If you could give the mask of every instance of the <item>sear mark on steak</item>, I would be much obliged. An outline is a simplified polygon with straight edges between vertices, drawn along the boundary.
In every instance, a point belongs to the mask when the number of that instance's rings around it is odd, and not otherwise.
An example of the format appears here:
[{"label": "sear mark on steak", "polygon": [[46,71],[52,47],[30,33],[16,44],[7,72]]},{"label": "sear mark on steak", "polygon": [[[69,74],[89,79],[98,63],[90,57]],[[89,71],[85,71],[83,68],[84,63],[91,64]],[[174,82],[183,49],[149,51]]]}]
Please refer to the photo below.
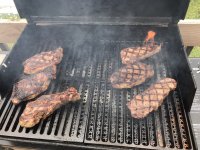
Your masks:
[{"label": "sear mark on steak", "polygon": [[148,45],[150,46],[146,45],[148,46],[135,47],[131,47],[123,49],[122,49],[120,53],[122,61],[122,64],[132,64],[138,61],[143,60],[147,58],[152,56],[157,53],[161,50],[161,45],[154,45],[152,46]]},{"label": "sear mark on steak", "polygon": [[148,31],[148,33],[144,41],[144,44],[141,46],[135,47],[131,47],[123,49],[122,49],[120,53],[122,61],[122,64],[133,64],[135,62],[146,59],[146,58],[150,57],[159,52],[160,52],[161,48],[161,44],[159,45],[155,44],[154,40],[154,36],[157,34],[153,31]]},{"label": "sear mark on steak", "polygon": [[167,97],[170,92],[171,91],[176,89],[177,84],[175,80],[171,78],[164,78],[160,80],[153,84],[147,89],[142,93],[135,96],[131,101],[127,103],[127,106],[131,113],[132,117],[140,119],[145,117],[151,112],[157,110],[159,106],[163,103],[164,99]]},{"label": "sear mark on steak", "polygon": [[61,93],[52,94],[48,95],[44,95],[40,97],[34,101],[28,103],[20,118],[19,117],[19,122],[20,126],[28,128],[32,127],[39,123],[40,120],[45,119],[52,114],[55,110],[59,108],[63,105],[67,103],[72,101],[76,101],[80,99],[80,95],[75,88],[71,87],[65,91]]},{"label": "sear mark on steak", "polygon": [[120,68],[120,69],[112,74],[110,78],[111,83],[114,89],[115,88],[120,88],[118,89],[127,88],[133,88],[131,87],[139,85],[143,83],[148,79],[150,78],[154,75],[154,71],[152,66],[144,64],[145,63],[136,62],[138,63],[133,64],[129,64]]},{"label": "sear mark on steak", "polygon": [[20,102],[29,100],[34,98],[43,92],[47,90],[51,81],[51,80],[56,78],[56,66],[54,65],[55,66],[51,66],[38,73],[32,75],[26,76],[21,80],[15,84],[14,84],[12,93],[11,98],[10,98],[14,105],[15,104],[19,104]]},{"label": "sear mark on steak", "polygon": [[63,49],[59,47],[60,48],[54,49],[56,50],[46,52],[42,52],[39,54],[37,54],[33,56],[28,59],[23,63],[24,67],[24,73],[27,74],[33,74],[43,70],[48,67],[50,66],[59,64],[61,62],[63,55]]}]

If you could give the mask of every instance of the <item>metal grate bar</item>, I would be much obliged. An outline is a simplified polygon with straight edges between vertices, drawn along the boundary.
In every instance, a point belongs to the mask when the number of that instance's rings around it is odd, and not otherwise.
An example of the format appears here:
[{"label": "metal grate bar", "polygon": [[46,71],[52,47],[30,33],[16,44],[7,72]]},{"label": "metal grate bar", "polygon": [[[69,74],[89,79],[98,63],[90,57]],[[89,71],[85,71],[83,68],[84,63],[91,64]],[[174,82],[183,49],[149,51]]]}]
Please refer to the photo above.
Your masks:
[{"label": "metal grate bar", "polygon": [[85,143],[100,144],[125,147],[131,147],[157,149],[192,148],[188,134],[189,132],[183,105],[178,91],[176,91],[164,101],[163,105],[155,112],[152,113],[147,117],[143,119],[134,119],[127,108],[126,103],[132,99],[132,97],[142,92],[158,79],[168,76],[172,76],[166,62],[164,55],[166,50],[166,46],[163,46],[161,53],[145,61],[145,62],[154,66],[155,76],[150,80],[144,84],[130,89],[125,89],[121,90],[112,88],[109,78],[113,72],[121,67],[120,58],[120,50],[123,48],[137,45],[141,42],[127,41],[96,41],[95,46],[89,45],[75,45],[75,41],[56,41],[50,38],[47,42],[40,41],[37,47],[31,47],[35,50],[32,54],[61,46],[64,48],[64,57],[61,63],[57,69],[57,80],[52,82],[49,89],[45,94],[62,91],[71,86],[76,87],[81,95],[81,101],[74,103],[70,103],[62,107],[47,118],[34,127],[29,129],[19,127],[18,120],[25,107],[25,103],[21,105],[17,106],[12,105],[9,100],[9,95],[0,105],[0,131],[2,136],[8,136],[26,138],[47,140]]}]

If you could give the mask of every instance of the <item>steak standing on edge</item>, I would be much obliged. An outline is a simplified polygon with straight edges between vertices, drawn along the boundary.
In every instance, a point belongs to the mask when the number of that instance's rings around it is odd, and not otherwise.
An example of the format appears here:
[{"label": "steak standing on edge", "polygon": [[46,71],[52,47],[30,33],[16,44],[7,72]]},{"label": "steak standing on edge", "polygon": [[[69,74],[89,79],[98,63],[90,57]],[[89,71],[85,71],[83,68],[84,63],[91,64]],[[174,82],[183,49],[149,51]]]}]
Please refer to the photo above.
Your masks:
[{"label": "steak standing on edge", "polygon": [[33,56],[28,59],[23,63],[24,67],[24,73],[27,74],[33,74],[43,70],[48,67],[50,66],[59,64],[61,62],[63,55],[63,49],[59,47],[60,48],[54,49],[56,50],[46,52],[42,52],[39,54],[37,54]]},{"label": "steak standing on edge", "polygon": [[56,78],[56,66],[54,65],[55,66],[51,66],[36,74],[31,75],[23,77],[25,78],[23,79],[18,82],[13,86],[13,90],[12,93],[11,98],[10,98],[14,105],[15,104],[19,104],[20,102],[29,100],[34,98],[40,94],[41,93],[47,90],[51,81],[51,80]]},{"label": "steak standing on edge", "polygon": [[[154,37],[156,34],[155,32],[151,31],[149,31],[147,36],[144,42],[143,46],[134,47],[130,47],[128,48],[122,49],[120,53],[122,61],[122,64],[133,64],[133,63],[138,61],[143,60],[157,53],[161,50],[161,45],[158,45],[154,43]],[[147,42],[150,41],[150,43]]]},{"label": "steak standing on edge", "polygon": [[130,64],[122,67],[117,71],[112,74],[110,78],[111,83],[114,89],[115,88],[121,88],[119,89],[126,88],[130,88],[134,86],[139,85],[146,81],[146,80],[150,78],[154,75],[154,71],[152,67],[152,66],[144,64],[145,63],[143,63],[138,62],[134,64]]},{"label": "steak standing on edge", "polygon": [[39,123],[39,122],[41,119],[45,119],[50,115],[57,109],[68,102],[80,100],[80,96],[79,94],[75,88],[72,87],[61,93],[52,94],[48,95],[44,95],[40,97],[34,101],[28,103],[24,111],[19,119],[19,124],[23,127],[29,128],[34,126]]},{"label": "steak standing on edge", "polygon": [[170,92],[171,91],[176,89],[177,84],[175,80],[171,78],[164,78],[160,80],[153,84],[147,89],[142,93],[135,96],[131,101],[127,103],[127,106],[131,113],[132,117],[140,119],[145,117],[151,112],[158,109],[158,107],[162,104],[164,99],[167,97]]}]

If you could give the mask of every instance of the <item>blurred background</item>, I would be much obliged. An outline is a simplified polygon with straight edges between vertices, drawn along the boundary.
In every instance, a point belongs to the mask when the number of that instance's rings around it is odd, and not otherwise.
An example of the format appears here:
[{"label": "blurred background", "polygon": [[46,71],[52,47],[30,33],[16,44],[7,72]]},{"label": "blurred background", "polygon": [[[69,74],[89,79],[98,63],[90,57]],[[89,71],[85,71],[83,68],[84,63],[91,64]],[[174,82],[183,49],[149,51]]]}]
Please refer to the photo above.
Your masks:
[{"label": "blurred background", "polygon": [[[0,0],[0,22],[4,20],[16,21],[20,21],[20,18],[14,4],[13,0]],[[200,0],[190,0],[190,4],[189,8],[187,12],[186,19],[200,19]],[[189,56],[190,57],[200,57],[200,47],[198,46],[197,46],[193,48]],[[7,43],[8,48],[11,49],[14,44],[15,43]]]}]

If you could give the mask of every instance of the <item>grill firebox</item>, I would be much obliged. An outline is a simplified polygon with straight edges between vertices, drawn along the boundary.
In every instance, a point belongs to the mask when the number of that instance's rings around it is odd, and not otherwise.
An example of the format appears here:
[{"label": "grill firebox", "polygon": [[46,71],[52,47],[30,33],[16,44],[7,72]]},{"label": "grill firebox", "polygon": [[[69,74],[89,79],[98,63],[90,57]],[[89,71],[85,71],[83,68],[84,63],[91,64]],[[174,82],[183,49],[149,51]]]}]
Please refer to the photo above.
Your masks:
[{"label": "grill firebox", "polygon": [[[57,79],[53,81],[48,90],[45,94],[49,93],[62,91],[71,86],[76,87],[81,95],[81,101],[68,104],[59,109],[52,115],[34,127],[29,129],[19,127],[18,120],[25,107],[26,103],[15,106],[9,101],[11,91],[5,92],[5,97],[1,100],[0,107],[0,138],[13,141],[17,141],[18,137],[25,141],[30,141],[33,143],[37,143],[39,139],[51,145],[53,143],[66,145],[71,143],[88,147],[96,145],[106,147],[119,147],[128,148],[132,147],[148,149],[192,149],[195,147],[193,143],[193,135],[190,129],[190,124],[188,124],[188,117],[185,111],[184,106],[179,87],[179,82],[177,70],[174,70],[171,64],[178,65],[168,62],[176,56],[169,56],[169,50],[173,49],[179,51],[172,41],[173,39],[168,40],[169,35],[166,32],[166,28],[157,28],[158,36],[155,40],[163,43],[162,48],[160,53],[144,61],[144,62],[153,66],[155,71],[155,76],[146,83],[131,89],[113,89],[109,81],[110,75],[122,65],[120,59],[120,51],[122,48],[140,45],[140,41],[151,27],[135,28],[125,26],[115,27],[100,27],[83,25],[82,27],[69,25],[69,29],[64,28],[60,29],[48,27],[38,27],[30,32],[30,28],[26,29],[18,43],[15,47],[15,52],[24,51],[28,49],[19,60],[16,65],[12,57],[12,53],[5,63],[8,64],[8,70],[3,69],[5,74],[12,72],[16,72],[12,78],[18,79],[21,75],[22,71],[22,66],[20,62],[33,55],[42,51],[52,49],[61,46],[64,50],[64,56],[62,61],[57,70]],[[140,120],[132,118],[125,104],[135,95],[143,91],[153,82],[163,77],[174,77],[178,82],[178,88],[168,96],[160,108],[145,118]],[[70,36],[69,31],[76,31]],[[128,34],[116,37],[119,35],[128,32]],[[33,36],[29,37],[30,33]],[[22,42],[27,40],[27,43]],[[16,67],[13,67],[14,63]]]}]

